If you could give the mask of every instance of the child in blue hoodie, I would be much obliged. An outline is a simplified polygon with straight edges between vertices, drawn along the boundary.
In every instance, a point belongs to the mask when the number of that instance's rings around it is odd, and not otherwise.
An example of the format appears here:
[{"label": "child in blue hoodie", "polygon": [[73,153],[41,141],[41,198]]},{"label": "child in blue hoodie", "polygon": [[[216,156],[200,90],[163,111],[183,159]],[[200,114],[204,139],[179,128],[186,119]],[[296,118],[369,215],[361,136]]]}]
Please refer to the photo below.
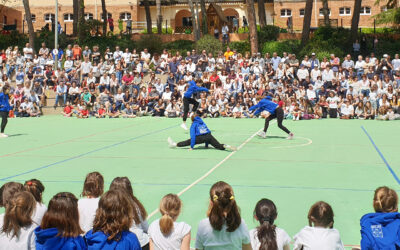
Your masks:
[{"label": "child in blue hoodie", "polygon": [[4,85],[6,86],[3,86],[2,91],[0,94],[0,116],[2,120],[0,129],[0,138],[4,138],[8,137],[4,132],[6,126],[8,121],[9,111],[12,109],[9,103],[9,96],[10,88],[8,85]]},{"label": "child in blue hoodie", "polygon": [[221,144],[214,138],[204,121],[200,118],[198,112],[191,117],[192,123],[190,130],[190,139],[177,143],[175,143],[169,136],[168,141],[170,148],[181,147],[185,147],[190,145],[189,150],[193,150],[196,144],[201,144],[205,143],[206,147],[210,144],[215,148],[221,150],[226,150],[236,151],[236,148],[232,146]]},{"label": "child in blue hoodie", "polygon": [[89,249],[118,250],[123,250],[127,249],[134,250],[141,250],[140,244],[136,235],[128,230],[132,225],[133,221],[134,211],[133,201],[126,192],[119,190],[110,190],[101,197],[94,221],[93,229],[88,232],[85,237]]},{"label": "child in blue hoodie", "polygon": [[189,105],[192,104],[193,106],[192,111],[196,113],[197,107],[198,109],[199,104],[193,97],[193,95],[199,92],[209,92],[208,88],[200,87],[202,83],[201,79],[196,82],[192,80],[192,81],[189,82],[189,87],[185,93],[184,94],[183,102],[184,108],[183,118],[183,122],[181,126],[184,130],[187,130],[186,122],[187,118],[187,115],[189,111]]},{"label": "child in blue hoodie", "polygon": [[398,197],[395,191],[385,186],[376,189],[373,202],[375,213],[370,213],[363,216],[360,221],[361,227],[361,250],[373,250],[377,249],[388,250],[393,250],[400,249],[400,215],[398,212]]},{"label": "child in blue hoodie", "polygon": [[78,199],[71,193],[67,192],[62,192],[57,194],[50,200],[47,212],[44,215],[40,226],[35,229],[36,241],[36,249],[43,250],[51,250],[55,249],[70,250],[81,250],[88,249],[81,234],[83,233],[79,225]]},{"label": "child in blue hoodie", "polygon": [[264,130],[257,134],[259,136],[263,138],[266,138],[266,133],[268,129],[269,125],[269,122],[275,118],[277,118],[278,127],[288,134],[288,138],[286,139],[293,139],[293,133],[292,133],[282,124],[284,117],[284,112],[282,108],[277,104],[272,101],[272,97],[270,96],[266,96],[266,97],[261,100],[260,100],[258,104],[251,107],[250,107],[249,111],[255,111],[254,114],[256,116],[260,114],[264,119],[265,117],[265,123]]}]

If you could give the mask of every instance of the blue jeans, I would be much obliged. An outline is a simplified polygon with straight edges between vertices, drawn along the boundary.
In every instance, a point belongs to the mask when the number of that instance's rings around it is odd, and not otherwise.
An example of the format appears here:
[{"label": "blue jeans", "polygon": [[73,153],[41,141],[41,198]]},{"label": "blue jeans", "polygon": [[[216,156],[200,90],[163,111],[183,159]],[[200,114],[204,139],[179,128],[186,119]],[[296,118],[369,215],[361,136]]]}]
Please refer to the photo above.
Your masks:
[{"label": "blue jeans", "polygon": [[122,81],[123,74],[122,71],[117,71],[116,74],[116,76],[118,80],[119,85],[121,85]]},{"label": "blue jeans", "polygon": [[62,98],[63,99],[63,103],[64,105],[66,104],[67,94],[65,93],[60,95],[58,94],[56,95],[55,106],[57,106],[59,101],[59,98]]},{"label": "blue jeans", "polygon": [[369,96],[370,90],[368,89],[363,89],[365,90],[361,90],[361,92],[364,96],[368,97],[366,96]]}]

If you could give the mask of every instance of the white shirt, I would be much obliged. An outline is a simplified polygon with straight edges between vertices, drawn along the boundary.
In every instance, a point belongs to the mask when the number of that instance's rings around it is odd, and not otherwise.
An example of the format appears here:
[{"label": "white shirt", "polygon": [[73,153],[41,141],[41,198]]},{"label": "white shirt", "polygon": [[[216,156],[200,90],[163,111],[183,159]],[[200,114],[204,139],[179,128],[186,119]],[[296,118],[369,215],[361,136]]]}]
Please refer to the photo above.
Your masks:
[{"label": "white shirt", "polygon": [[[19,249],[25,249],[27,250],[36,249],[35,244],[36,237],[34,231],[34,229],[39,225],[34,222],[29,226],[21,228],[19,233],[18,233],[17,237],[12,237],[11,239],[11,234],[7,236],[6,234],[2,233],[0,233],[0,250]],[[2,228],[4,224],[4,214],[0,214],[0,228]]]},{"label": "white shirt", "polygon": [[329,97],[328,96],[327,101],[329,105],[330,106],[328,107],[333,109],[338,107],[337,105],[338,99],[339,101],[338,97],[334,96],[335,97]]},{"label": "white shirt", "polygon": [[150,226],[148,232],[149,236],[152,240],[154,244],[154,250],[179,250],[181,247],[182,241],[185,236],[189,234],[191,230],[191,226],[183,222],[174,222],[173,228],[171,233],[167,236],[163,235],[160,229],[159,220],[155,220]]},{"label": "white shirt", "polygon": [[32,216],[32,221],[38,225],[40,225],[43,217],[47,210],[47,208],[44,204],[37,202],[36,204],[36,208]]},{"label": "white shirt", "polygon": [[346,106],[348,105],[344,104],[341,107],[341,113],[344,115],[352,115],[354,111],[354,107],[352,105]]},{"label": "white shirt", "polygon": [[301,81],[301,80],[306,79],[307,76],[309,76],[309,72],[308,70],[304,68],[305,69],[298,69],[297,74],[298,79]]},{"label": "white shirt", "polygon": [[98,208],[98,203],[100,198],[99,197],[97,198],[84,198],[79,200],[78,203],[79,218],[79,222],[81,229],[85,232],[87,232],[92,229],[95,216],[97,208]]},{"label": "white shirt", "polygon": [[340,237],[339,231],[335,229],[312,227],[307,226],[302,229],[299,233],[294,236],[294,246],[293,250],[300,250],[303,246],[303,250],[344,250],[344,247]]},{"label": "white shirt", "polygon": [[226,232],[227,227],[224,224],[221,231],[214,230],[211,225],[208,218],[207,218],[200,221],[198,228],[196,239],[195,248],[200,249],[226,250],[227,249],[232,250],[236,249],[241,250],[243,244],[250,244],[250,238],[248,230],[243,218],[240,225],[234,232]]},{"label": "white shirt", "polygon": [[[286,231],[280,228],[276,227],[275,229],[277,246],[278,246],[278,250],[283,250],[285,246],[289,245],[291,240],[290,236],[286,233]],[[260,247],[260,242],[257,235],[257,229],[253,229],[249,232],[250,234],[251,244],[253,249],[259,249]]]},{"label": "white shirt", "polygon": [[90,73],[92,66],[91,62],[82,62],[81,65],[82,72],[83,74],[87,74]]},{"label": "white shirt", "polygon": [[33,57],[33,50],[34,49],[30,48],[25,47],[23,50],[24,56],[26,59],[32,59]]}]

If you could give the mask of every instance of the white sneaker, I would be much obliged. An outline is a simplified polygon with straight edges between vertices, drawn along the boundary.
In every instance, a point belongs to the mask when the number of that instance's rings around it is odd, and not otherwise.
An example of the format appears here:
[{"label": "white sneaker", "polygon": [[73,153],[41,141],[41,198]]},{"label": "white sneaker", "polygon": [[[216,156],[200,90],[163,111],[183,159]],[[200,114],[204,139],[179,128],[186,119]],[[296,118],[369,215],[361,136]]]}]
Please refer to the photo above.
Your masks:
[{"label": "white sneaker", "polygon": [[8,136],[9,135],[3,134],[5,133],[0,133],[0,138],[7,138]]},{"label": "white sneaker", "polygon": [[171,137],[168,137],[168,143],[170,148],[174,148],[177,147],[177,144],[173,141]]},{"label": "white sneaker", "polygon": [[188,129],[185,123],[182,123],[180,127],[185,130],[189,130]]},{"label": "white sneaker", "polygon": [[257,133],[257,137],[258,136],[264,139],[266,138],[266,133],[263,131],[261,131]]},{"label": "white sneaker", "polygon": [[292,140],[294,138],[294,134],[293,133],[289,133],[289,134],[287,138],[288,140]]},{"label": "white sneaker", "polygon": [[225,149],[229,151],[237,151],[237,148],[233,146],[228,145],[224,145]]}]

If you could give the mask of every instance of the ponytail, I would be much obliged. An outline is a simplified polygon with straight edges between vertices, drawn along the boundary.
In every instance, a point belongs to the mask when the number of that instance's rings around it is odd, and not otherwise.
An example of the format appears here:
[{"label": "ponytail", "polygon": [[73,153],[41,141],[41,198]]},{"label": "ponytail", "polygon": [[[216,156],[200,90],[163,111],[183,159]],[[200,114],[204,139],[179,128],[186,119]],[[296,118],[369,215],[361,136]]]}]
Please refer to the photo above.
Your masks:
[{"label": "ponytail", "polygon": [[172,230],[174,225],[173,222],[174,222],[172,218],[172,217],[167,214],[164,214],[160,220],[159,223],[160,227],[160,231],[165,235],[169,235],[170,234]]},{"label": "ponytail", "polygon": [[45,188],[43,184],[39,180],[35,179],[31,179],[31,180],[26,181],[24,185],[24,189],[32,194],[36,201],[42,203],[42,193],[44,192]]},{"label": "ponytail", "polygon": [[160,230],[161,231],[163,235],[169,235],[172,231],[174,226],[174,222],[179,215],[180,214],[181,206],[181,201],[179,197],[177,195],[173,194],[167,194],[167,195],[163,197],[160,203],[160,211],[162,215],[162,217],[159,222]]},{"label": "ponytail", "polygon": [[260,225],[257,229],[257,237],[260,242],[260,246],[259,250],[278,250],[276,239],[276,227],[274,224],[274,222],[277,217],[277,210],[275,204],[271,200],[267,199],[261,199],[257,204],[254,211],[254,214],[258,221],[259,221]]}]

